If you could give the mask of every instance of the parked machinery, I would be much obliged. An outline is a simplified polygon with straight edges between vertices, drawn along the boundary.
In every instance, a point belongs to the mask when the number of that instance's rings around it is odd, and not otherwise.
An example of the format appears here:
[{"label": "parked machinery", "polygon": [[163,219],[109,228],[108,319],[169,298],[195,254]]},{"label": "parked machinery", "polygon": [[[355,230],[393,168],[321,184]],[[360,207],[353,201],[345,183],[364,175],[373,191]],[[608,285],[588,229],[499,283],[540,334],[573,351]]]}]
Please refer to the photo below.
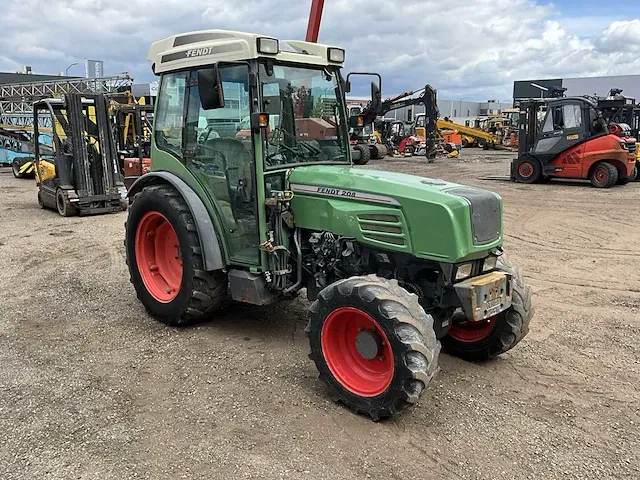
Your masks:
[{"label": "parked machinery", "polygon": [[[364,107],[361,114],[362,122],[361,128],[375,122],[378,117],[384,117],[388,112],[409,106],[420,105],[425,106],[425,120],[424,145],[425,155],[430,159],[434,159],[438,152],[438,142],[437,123],[439,115],[436,90],[428,84],[418,91],[409,91],[383,101],[380,92],[382,81],[381,77],[376,74],[355,72],[348,75],[346,83],[347,93],[350,89],[349,75],[376,75],[379,83],[371,82],[372,96],[373,100]],[[357,124],[356,116],[351,118],[352,127]],[[394,146],[387,143],[387,149],[391,151]],[[412,136],[405,133],[404,137]],[[395,147],[399,148],[399,142]]]},{"label": "parked machinery", "polygon": [[[56,209],[61,216],[84,215],[120,211],[128,207],[125,199],[126,191],[123,184],[110,123],[105,96],[100,94],[68,94],[62,99],[49,98],[35,102],[33,107],[35,150],[36,180],[38,187],[38,201],[41,207]],[[42,126],[51,128],[50,144],[44,142],[40,135]]]},{"label": "parked machinery", "polygon": [[148,172],[150,167],[151,139],[153,128],[153,117],[154,109],[153,105],[147,105],[142,102],[135,102],[127,105],[115,105],[112,109],[112,115],[118,153],[120,160],[120,165],[123,171],[125,187],[129,188],[136,179],[143,174]]},{"label": "parked machinery", "polygon": [[[373,124],[359,126],[356,122],[355,126],[350,127],[350,142],[353,149],[360,152],[360,157],[353,162],[359,165],[364,165],[371,159],[377,159],[384,158],[388,153],[388,147],[383,143],[378,141],[379,131],[377,136]],[[353,106],[349,107],[349,118],[362,116],[363,108],[360,106]]]},{"label": "parked machinery", "polygon": [[519,128],[519,147],[518,158],[511,163],[511,179],[523,183],[534,183],[550,178],[589,179],[592,185],[599,188],[607,188],[617,184],[625,184],[634,179],[636,175],[636,139],[630,136],[629,130],[621,131],[620,135],[610,134],[610,126],[599,110],[597,100],[585,97],[563,97],[563,90],[553,92],[554,97],[546,99],[531,99],[520,103]]},{"label": "parked machinery", "polygon": [[[128,191],[130,202],[125,241],[127,263],[137,295],[149,313],[170,325],[183,325],[215,315],[229,294],[235,300],[260,306],[305,290],[312,304],[306,333],[320,376],[344,404],[375,419],[391,416],[417,401],[438,370],[440,343],[452,354],[477,361],[492,358],[514,347],[527,333],[532,315],[531,292],[516,267],[502,256],[502,200],[496,193],[438,180],[352,167],[342,69],[345,53],[341,48],[302,41],[283,41],[250,33],[211,30],[175,35],[152,44],[148,57],[156,74],[161,76],[151,155],[151,171],[138,179]],[[320,118],[319,98],[331,105],[333,130],[317,133],[314,126]],[[251,142],[235,138],[240,119],[249,115]],[[240,111],[234,111],[235,128],[222,130],[232,99]],[[380,89],[374,89],[368,124],[380,110]],[[170,127],[181,132],[179,137],[165,133]],[[209,122],[201,131],[199,118]]]}]

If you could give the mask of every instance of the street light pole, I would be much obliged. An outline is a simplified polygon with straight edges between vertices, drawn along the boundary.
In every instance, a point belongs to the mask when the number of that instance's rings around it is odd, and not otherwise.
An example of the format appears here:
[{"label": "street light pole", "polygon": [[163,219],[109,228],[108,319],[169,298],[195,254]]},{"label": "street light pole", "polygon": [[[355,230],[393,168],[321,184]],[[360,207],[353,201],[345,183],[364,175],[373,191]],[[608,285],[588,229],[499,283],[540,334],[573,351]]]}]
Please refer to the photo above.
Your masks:
[{"label": "street light pole", "polygon": [[70,68],[76,65],[79,65],[79,62],[77,62],[70,64],[65,70],[65,76],[68,76],[68,72]]}]

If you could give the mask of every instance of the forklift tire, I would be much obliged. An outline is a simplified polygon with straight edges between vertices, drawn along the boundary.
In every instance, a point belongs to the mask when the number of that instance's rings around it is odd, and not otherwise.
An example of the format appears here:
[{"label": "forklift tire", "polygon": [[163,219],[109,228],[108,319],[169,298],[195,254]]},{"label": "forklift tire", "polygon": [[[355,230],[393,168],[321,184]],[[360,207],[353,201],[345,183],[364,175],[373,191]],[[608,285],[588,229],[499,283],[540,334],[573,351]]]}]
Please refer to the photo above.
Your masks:
[{"label": "forklift tire", "polygon": [[589,179],[592,185],[597,188],[609,188],[613,186],[617,183],[619,176],[616,167],[607,162],[599,162],[594,165],[589,173]]},{"label": "forklift tire", "polygon": [[355,165],[364,165],[368,163],[371,157],[369,147],[366,145],[360,144],[354,145],[354,149],[359,151],[361,152],[361,156],[358,160],[354,160]]},{"label": "forklift tire", "polygon": [[539,183],[543,178],[542,166],[538,160],[532,157],[526,156],[515,160],[515,166],[514,164],[513,174],[517,182],[527,184]]},{"label": "forklift tire", "polygon": [[40,191],[38,191],[37,196],[37,198],[38,204],[41,209],[45,209],[45,207]]},{"label": "forklift tire", "polygon": [[391,416],[417,401],[438,371],[438,357],[441,348],[433,328],[433,318],[424,312],[416,295],[410,293],[398,285],[397,281],[384,279],[372,274],[340,280],[324,288],[310,308],[310,320],[305,332],[309,339],[311,351],[309,357],[316,364],[320,379],[327,383],[336,394],[336,399],[356,412],[369,415],[374,421]]},{"label": "forklift tire", "polygon": [[531,319],[535,312],[531,302],[532,292],[531,287],[525,284],[518,268],[502,256],[498,260],[496,270],[512,274],[512,304],[510,308],[491,318],[487,321],[479,322],[467,322],[463,313],[457,322],[455,315],[452,320],[453,322],[446,336],[441,339],[443,347],[447,353],[471,361],[484,361],[495,357],[511,349],[527,335]]},{"label": "forklift tire", "polygon": [[632,174],[625,178],[619,178],[617,184],[620,185],[625,185],[633,181],[637,180],[637,167],[634,167]]},{"label": "forklift tire", "polygon": [[636,164],[636,176],[634,181],[639,182],[640,182],[640,161],[637,161]]},{"label": "forklift tire", "polygon": [[70,217],[76,215],[76,208],[70,202],[67,196],[65,195],[63,190],[59,188],[56,192],[56,204],[57,210],[60,215],[64,217]]},{"label": "forklift tire", "polygon": [[205,318],[219,309],[227,296],[227,275],[221,270],[209,272],[205,271],[197,229],[190,209],[180,194],[170,185],[153,185],[144,187],[135,197],[130,207],[126,225],[125,241],[126,259],[130,274],[130,280],[136,291],[138,298],[145,307],[148,313],[171,326],[180,326],[190,324]]}]

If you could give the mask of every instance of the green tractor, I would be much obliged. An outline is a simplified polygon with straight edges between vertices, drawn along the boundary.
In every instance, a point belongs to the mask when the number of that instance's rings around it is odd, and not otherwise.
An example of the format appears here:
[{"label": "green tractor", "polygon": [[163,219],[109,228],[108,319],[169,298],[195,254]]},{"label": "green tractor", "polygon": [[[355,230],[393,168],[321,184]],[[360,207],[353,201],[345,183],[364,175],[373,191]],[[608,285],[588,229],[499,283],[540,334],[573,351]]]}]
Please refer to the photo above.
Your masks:
[{"label": "green tractor", "polygon": [[[347,407],[376,419],[389,417],[417,401],[437,372],[441,344],[449,353],[471,360],[486,360],[510,350],[527,334],[532,315],[531,292],[516,268],[502,256],[502,200],[496,193],[428,178],[352,167],[357,152],[350,149],[345,90],[348,86],[341,73],[345,52],[341,48],[300,41],[284,41],[252,34],[210,29],[173,36],[152,44],[148,57],[160,79],[151,150],[151,170],[131,185],[125,243],[128,266],[137,295],[149,313],[169,325],[178,326],[213,317],[227,299],[261,306],[305,292],[312,302],[307,330],[312,358],[323,379]],[[250,134],[238,136],[243,118],[250,117]],[[380,101],[379,88],[372,86],[372,102]]]}]

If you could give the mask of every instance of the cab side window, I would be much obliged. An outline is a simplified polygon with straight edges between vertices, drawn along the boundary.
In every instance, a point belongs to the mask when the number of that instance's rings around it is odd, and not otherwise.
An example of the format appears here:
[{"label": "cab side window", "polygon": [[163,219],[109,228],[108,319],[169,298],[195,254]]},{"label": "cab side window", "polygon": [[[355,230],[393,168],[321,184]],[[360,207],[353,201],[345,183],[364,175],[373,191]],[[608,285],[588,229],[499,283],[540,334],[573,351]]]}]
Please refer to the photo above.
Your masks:
[{"label": "cab side window", "polygon": [[156,145],[161,149],[169,152],[182,159],[183,151],[183,137],[185,113],[185,103],[187,79],[188,72],[178,72],[163,76],[159,98],[161,103],[158,106],[158,117],[154,124],[154,134]]}]

